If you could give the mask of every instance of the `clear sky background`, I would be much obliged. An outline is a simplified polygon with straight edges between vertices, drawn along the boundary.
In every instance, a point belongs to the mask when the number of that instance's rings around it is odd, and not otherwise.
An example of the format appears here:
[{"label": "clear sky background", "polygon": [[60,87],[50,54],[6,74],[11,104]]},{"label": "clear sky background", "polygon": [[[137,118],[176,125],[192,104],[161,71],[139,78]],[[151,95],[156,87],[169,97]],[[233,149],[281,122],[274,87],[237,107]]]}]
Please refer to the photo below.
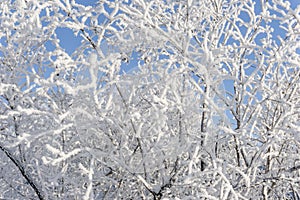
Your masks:
[{"label": "clear sky background", "polygon": [[[57,35],[60,40],[60,46],[70,55],[81,45],[81,41],[84,39],[81,34],[75,35],[73,31],[71,29],[65,28],[59,28],[55,31]],[[273,35],[275,39],[278,36],[282,38],[284,38],[286,34],[285,30],[280,27],[279,21],[273,20],[271,23],[271,25],[274,29]],[[130,71],[137,66],[137,59],[136,61],[137,56],[135,52],[132,53],[130,62],[127,64],[123,64],[122,69],[126,71]],[[87,6],[95,6],[101,1],[97,0],[75,0],[77,4],[81,4]],[[300,5],[300,0],[287,0],[290,4],[292,9],[294,9],[298,6]],[[258,15],[261,11],[261,7],[260,4],[261,0],[255,0],[256,4],[255,8]],[[243,19],[248,21],[249,17],[246,13],[243,13],[239,16]],[[50,42],[46,44],[47,48],[51,49],[52,47]],[[241,27],[242,32],[247,30],[247,28],[245,27]],[[2,44],[6,42],[1,39],[0,40]],[[281,15],[280,13],[270,13],[272,14]],[[269,3],[273,4],[272,3],[273,0],[269,0]],[[260,37],[264,37],[262,34]],[[277,39],[278,43],[279,45],[279,39],[278,41]],[[1,53],[0,51],[0,55],[1,57]],[[299,52],[297,53],[300,53],[300,49]],[[110,8],[105,8],[108,9]]]},{"label": "clear sky background", "polygon": [[[60,39],[60,45],[65,49],[67,53],[71,55],[75,50],[81,43],[82,38],[83,39],[80,35],[76,36],[74,34],[72,30],[65,28],[60,28],[55,31]],[[271,24],[275,31],[273,32],[274,36],[278,35],[279,36],[283,38],[284,36],[285,38],[285,31],[281,28],[280,27],[279,21],[274,20]],[[94,6],[100,1],[96,0],[75,0],[77,4],[78,3],[87,6]],[[291,3],[291,8],[293,9],[298,8],[296,7],[300,5],[300,0],[287,0]],[[261,9],[259,5],[261,0],[256,0],[257,4],[256,9],[258,13],[262,10]],[[241,14],[240,17],[246,20],[250,17],[245,14]],[[278,15],[280,13],[270,13]],[[241,27],[242,30],[247,28],[245,28]]]},{"label": "clear sky background", "polygon": [[[65,28],[60,28],[56,30],[57,37],[58,36],[60,39],[60,43],[61,47],[63,47],[70,56],[81,43],[82,38],[79,33],[78,36],[75,36],[73,31],[69,29]],[[99,0],[75,0],[76,3],[81,4],[87,6],[94,6],[99,3]]]},{"label": "clear sky background", "polygon": [[[61,47],[65,49],[67,53],[71,55],[77,47],[81,44],[81,40],[83,39],[80,35],[76,36],[74,34],[72,30],[65,28],[59,28],[55,31],[60,39],[60,43]],[[274,30],[274,35],[278,35],[279,36],[284,37],[285,33],[283,29],[279,27],[279,22],[274,20],[271,24],[275,31]],[[100,0],[75,0],[77,4],[81,4],[87,6],[94,6],[98,4]],[[300,0],[286,0],[291,3],[291,8],[294,9],[298,6],[300,5]],[[261,9],[259,5],[261,1],[262,0],[255,0],[257,5],[256,8],[258,13],[259,13]],[[245,19],[249,18],[246,14],[241,14],[241,18]],[[0,39],[0,42],[3,43],[3,39]],[[268,1],[271,3],[272,1],[273,0]],[[275,14],[280,14],[278,13],[272,13]],[[49,48],[51,48],[50,45]]]}]

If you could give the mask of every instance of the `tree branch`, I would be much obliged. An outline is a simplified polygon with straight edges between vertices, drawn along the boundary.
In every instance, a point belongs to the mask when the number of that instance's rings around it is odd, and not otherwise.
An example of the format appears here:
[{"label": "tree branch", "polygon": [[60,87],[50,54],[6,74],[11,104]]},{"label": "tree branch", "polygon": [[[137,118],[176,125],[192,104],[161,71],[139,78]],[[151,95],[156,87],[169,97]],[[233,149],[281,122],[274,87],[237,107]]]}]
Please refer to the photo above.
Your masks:
[{"label": "tree branch", "polygon": [[5,154],[14,164],[18,169],[34,191],[40,200],[44,200],[45,199],[41,193],[40,189],[38,189],[38,188],[32,179],[29,177],[21,163],[8,151],[10,150],[8,150],[0,144],[0,148]]}]

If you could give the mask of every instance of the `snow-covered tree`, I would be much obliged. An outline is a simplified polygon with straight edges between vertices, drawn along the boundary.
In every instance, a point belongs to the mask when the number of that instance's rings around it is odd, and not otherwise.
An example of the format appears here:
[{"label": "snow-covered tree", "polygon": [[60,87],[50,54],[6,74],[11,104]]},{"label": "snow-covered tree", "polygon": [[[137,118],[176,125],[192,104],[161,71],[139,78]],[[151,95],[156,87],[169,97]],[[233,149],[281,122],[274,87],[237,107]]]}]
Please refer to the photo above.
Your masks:
[{"label": "snow-covered tree", "polygon": [[[300,199],[300,194],[300,23],[300,6],[285,0],[184,0],[101,0],[83,4],[75,0],[5,0],[0,3],[0,157],[0,199],[257,199]],[[59,30],[72,32],[81,43],[71,52],[65,49]]]}]

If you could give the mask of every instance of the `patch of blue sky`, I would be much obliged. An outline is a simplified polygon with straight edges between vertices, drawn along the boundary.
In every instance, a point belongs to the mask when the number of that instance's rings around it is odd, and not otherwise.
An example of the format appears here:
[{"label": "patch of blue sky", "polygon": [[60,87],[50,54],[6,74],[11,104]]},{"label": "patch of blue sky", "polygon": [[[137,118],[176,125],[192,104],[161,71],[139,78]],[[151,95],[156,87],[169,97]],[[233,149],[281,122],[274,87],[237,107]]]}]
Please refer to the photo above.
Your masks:
[{"label": "patch of blue sky", "polygon": [[49,62],[45,63],[44,62],[42,66],[37,64],[35,64],[32,66],[28,67],[28,71],[32,74],[36,73],[37,75],[38,76],[42,78],[48,79],[50,76],[55,70],[55,68],[51,67],[49,67]]},{"label": "patch of blue sky", "polygon": [[130,58],[125,57],[122,59],[121,70],[120,74],[123,75],[121,74],[126,74],[136,72],[134,71],[138,70],[138,67],[143,65],[144,63],[145,62],[141,63],[139,60],[139,56],[140,57],[138,52],[133,52],[131,56],[130,57]]},{"label": "patch of blue sky", "polygon": [[59,37],[60,42],[60,46],[70,55],[81,45],[81,42],[83,38],[80,36],[78,36],[74,35],[74,31],[68,28],[57,28],[55,32],[56,32],[58,39]]},{"label": "patch of blue sky", "polygon": [[4,36],[0,38],[0,48],[1,46],[0,51],[0,58],[3,58],[4,54],[3,50],[7,47],[8,43],[7,45],[7,41],[6,36],[5,38]]},{"label": "patch of blue sky", "polygon": [[54,51],[56,48],[54,44],[53,44],[51,40],[47,40],[44,44],[47,51],[50,52]]},{"label": "patch of blue sky", "polygon": [[97,3],[98,5],[100,1],[98,0],[75,0],[76,3],[79,4],[87,6],[97,6]]}]

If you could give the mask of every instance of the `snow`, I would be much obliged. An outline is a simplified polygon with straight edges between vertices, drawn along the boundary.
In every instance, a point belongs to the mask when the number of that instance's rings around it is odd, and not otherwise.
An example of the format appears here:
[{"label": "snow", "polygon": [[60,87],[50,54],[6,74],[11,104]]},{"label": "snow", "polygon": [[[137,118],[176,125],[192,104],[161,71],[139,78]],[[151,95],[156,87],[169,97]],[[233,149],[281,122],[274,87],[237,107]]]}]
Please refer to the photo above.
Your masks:
[{"label": "snow", "polygon": [[[39,188],[45,199],[91,199],[99,197],[109,199],[152,199],[161,195],[161,199],[261,199],[288,198],[291,190],[299,194],[298,181],[300,128],[299,117],[299,36],[297,32],[299,19],[299,8],[293,9],[295,3],[278,0],[271,2],[249,0],[243,3],[236,1],[165,1],[155,0],[117,1],[102,0],[96,4],[82,0],[80,4],[73,0],[31,1],[18,0],[0,4],[2,14],[0,18],[0,76],[0,164],[1,172],[0,193],[4,199],[36,199]],[[72,54],[65,49],[61,42],[68,43],[68,38],[63,38],[57,33],[58,29],[72,31],[77,40],[81,41]],[[27,181],[36,180],[37,189]]]}]

